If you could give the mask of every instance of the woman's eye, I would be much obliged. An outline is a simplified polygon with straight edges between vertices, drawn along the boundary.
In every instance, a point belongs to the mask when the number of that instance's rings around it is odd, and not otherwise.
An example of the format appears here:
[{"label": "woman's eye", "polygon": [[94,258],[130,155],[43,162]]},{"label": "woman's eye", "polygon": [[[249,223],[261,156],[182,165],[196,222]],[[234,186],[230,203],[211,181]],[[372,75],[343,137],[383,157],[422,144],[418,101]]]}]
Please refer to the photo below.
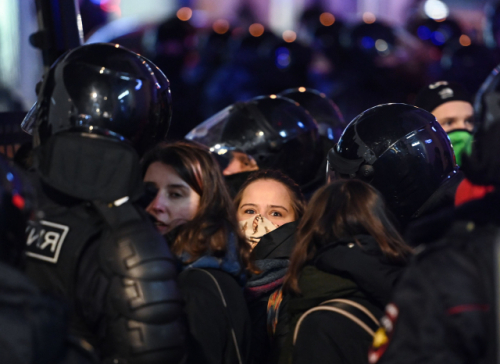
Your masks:
[{"label": "woman's eye", "polygon": [[176,192],[171,192],[170,194],[169,192],[169,197],[174,198],[178,198],[182,197],[182,195]]},{"label": "woman's eye", "polygon": [[255,214],[255,211],[251,209],[248,209],[243,212],[246,214]]},{"label": "woman's eye", "polygon": [[271,212],[271,216],[276,217],[280,217],[284,216],[279,212],[275,211],[273,212]]},{"label": "woman's eye", "polygon": [[158,193],[159,189],[155,183],[151,182],[145,182],[144,185],[145,190],[148,195],[154,196]]}]

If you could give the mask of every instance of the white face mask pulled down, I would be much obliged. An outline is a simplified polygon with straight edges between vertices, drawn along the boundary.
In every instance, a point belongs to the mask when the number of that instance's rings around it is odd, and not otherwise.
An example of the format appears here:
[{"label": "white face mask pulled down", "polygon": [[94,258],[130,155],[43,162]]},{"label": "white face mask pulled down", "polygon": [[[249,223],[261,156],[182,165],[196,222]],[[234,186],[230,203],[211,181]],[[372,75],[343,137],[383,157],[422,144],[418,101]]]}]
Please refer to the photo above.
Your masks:
[{"label": "white face mask pulled down", "polygon": [[266,218],[259,214],[239,222],[240,227],[248,242],[251,246],[251,251],[258,244],[262,236],[274,230],[280,226],[276,225]]}]

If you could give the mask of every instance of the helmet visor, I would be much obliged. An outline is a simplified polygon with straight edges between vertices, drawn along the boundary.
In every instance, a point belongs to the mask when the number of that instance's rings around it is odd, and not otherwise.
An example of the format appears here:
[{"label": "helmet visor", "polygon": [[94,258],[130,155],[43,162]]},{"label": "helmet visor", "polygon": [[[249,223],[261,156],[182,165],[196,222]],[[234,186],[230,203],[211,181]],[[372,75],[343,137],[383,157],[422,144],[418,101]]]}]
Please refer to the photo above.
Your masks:
[{"label": "helmet visor", "polygon": [[38,104],[36,101],[35,103],[28,112],[25,117],[21,123],[21,129],[25,132],[30,135],[33,135],[33,131],[35,124],[36,120],[36,116],[38,109]]},{"label": "helmet visor", "polygon": [[255,117],[245,104],[241,103],[237,103],[222,110],[205,121],[188,133],[185,138],[207,146],[211,151],[221,155],[229,151],[235,150],[250,153],[268,140],[276,138],[276,132],[261,118]]}]

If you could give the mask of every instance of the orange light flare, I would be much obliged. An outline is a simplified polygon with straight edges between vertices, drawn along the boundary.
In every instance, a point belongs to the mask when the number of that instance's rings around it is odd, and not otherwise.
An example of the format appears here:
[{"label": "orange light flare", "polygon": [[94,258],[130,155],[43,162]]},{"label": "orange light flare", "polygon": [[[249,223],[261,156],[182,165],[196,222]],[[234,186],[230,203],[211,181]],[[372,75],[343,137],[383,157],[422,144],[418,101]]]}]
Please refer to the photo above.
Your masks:
[{"label": "orange light flare", "polygon": [[334,15],[330,13],[326,12],[325,12],[321,14],[319,18],[320,22],[323,26],[330,26],[334,24],[336,19]]},{"label": "orange light flare", "polygon": [[264,27],[262,24],[258,23],[253,23],[255,24],[250,25],[249,29],[249,33],[253,36],[255,37],[259,37],[263,35],[264,31]]},{"label": "orange light flare", "polygon": [[367,24],[372,24],[376,21],[376,17],[373,13],[369,12],[364,12],[362,18],[364,23],[365,22]]},{"label": "orange light flare", "polygon": [[459,39],[460,44],[465,47],[468,46],[470,46],[472,42],[471,41],[470,37],[464,34],[462,34]]},{"label": "orange light flare", "polygon": [[109,0],[105,2],[101,2],[100,7],[103,11],[111,13],[115,13],[116,17],[121,17],[121,11],[120,4],[121,0]]},{"label": "orange light flare", "polygon": [[214,22],[212,27],[215,33],[220,34],[224,34],[229,30],[230,26],[228,21],[224,19],[219,19]]},{"label": "orange light flare", "polygon": [[180,19],[182,21],[187,21],[191,19],[192,15],[192,9],[191,9],[188,7],[183,7],[179,9],[176,14],[179,20]]},{"label": "orange light flare", "polygon": [[284,41],[288,43],[294,42],[297,38],[297,36],[295,32],[291,30],[287,30],[283,32],[282,36]]}]

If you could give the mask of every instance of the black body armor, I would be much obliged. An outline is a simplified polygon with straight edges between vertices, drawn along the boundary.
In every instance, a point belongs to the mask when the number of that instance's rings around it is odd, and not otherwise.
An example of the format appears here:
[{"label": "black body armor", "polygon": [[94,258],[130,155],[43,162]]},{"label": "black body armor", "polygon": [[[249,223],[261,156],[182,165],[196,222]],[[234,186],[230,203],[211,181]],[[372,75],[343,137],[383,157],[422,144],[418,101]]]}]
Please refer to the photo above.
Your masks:
[{"label": "black body armor", "polygon": [[138,203],[143,193],[138,157],[147,149],[165,138],[170,122],[170,91],[168,79],[152,62],[117,45],[105,44],[90,44],[72,50],[60,57],[45,76],[38,93],[37,106],[23,124],[26,130],[33,128],[34,160],[39,188],[39,223],[29,229],[27,240],[27,273],[44,290],[66,299],[71,309],[71,333],[86,340],[96,348],[103,363],[153,364],[180,363],[184,358],[185,326],[181,320],[182,304],[176,281],[176,266],[167,244]]},{"label": "black body armor", "polygon": [[42,289],[65,299],[70,303],[71,315],[70,331],[73,336],[83,338],[95,347],[103,360],[116,360],[120,363],[180,363],[183,357],[184,326],[180,320],[182,313],[182,304],[175,280],[176,268],[167,244],[158,233],[144,212],[130,201],[119,205],[78,200],[61,194],[46,185],[41,187],[44,196],[41,208],[44,214],[43,220],[28,230],[27,247],[27,273]]}]

